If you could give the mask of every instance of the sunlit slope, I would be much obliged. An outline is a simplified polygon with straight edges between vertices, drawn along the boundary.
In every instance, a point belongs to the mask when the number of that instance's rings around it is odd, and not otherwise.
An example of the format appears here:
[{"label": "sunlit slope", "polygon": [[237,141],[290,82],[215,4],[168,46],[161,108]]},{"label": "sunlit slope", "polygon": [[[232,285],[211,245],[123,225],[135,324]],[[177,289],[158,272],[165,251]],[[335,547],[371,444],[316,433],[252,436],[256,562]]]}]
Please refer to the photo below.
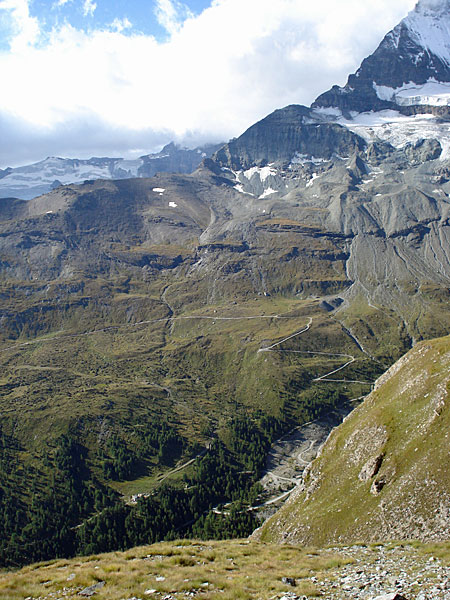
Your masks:
[{"label": "sunlit slope", "polygon": [[[407,597],[415,597],[418,593],[431,594],[441,585],[445,588],[450,557],[449,542],[433,545],[416,544],[405,546],[393,544],[320,549],[257,543],[239,539],[230,541],[207,541],[187,540],[137,547],[127,551],[35,564],[16,571],[0,573],[0,597],[5,600],[22,600],[26,598],[52,600],[57,597],[79,598],[90,594],[98,600],[119,600],[135,598],[175,598],[186,599],[198,597],[208,600],[266,600],[285,597],[320,597],[326,600],[344,600],[359,593],[363,584],[364,590],[371,597],[399,590],[397,580],[401,581],[400,590]],[[390,577],[385,577],[388,569]]]},{"label": "sunlit slope", "polygon": [[450,377],[450,338],[446,337],[427,342],[422,342],[396,363],[379,379],[375,389],[361,405],[331,434],[320,456],[313,462],[303,487],[292,498],[259,532],[260,539],[291,542],[320,544],[336,542],[348,543],[358,540],[416,539],[433,540],[447,539],[450,531],[450,515],[448,509],[450,497],[450,475],[448,470],[450,413],[448,396]]}]

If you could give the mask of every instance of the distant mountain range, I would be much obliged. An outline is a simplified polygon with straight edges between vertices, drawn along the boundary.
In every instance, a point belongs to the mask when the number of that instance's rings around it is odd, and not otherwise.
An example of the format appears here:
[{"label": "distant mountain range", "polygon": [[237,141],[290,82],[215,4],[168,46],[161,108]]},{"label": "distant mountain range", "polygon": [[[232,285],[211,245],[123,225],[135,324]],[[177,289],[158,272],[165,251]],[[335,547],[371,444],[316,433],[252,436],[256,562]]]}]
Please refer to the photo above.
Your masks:
[{"label": "distant mountain range", "polygon": [[212,155],[222,144],[208,144],[192,149],[180,147],[172,142],[168,144],[158,153],[145,155],[135,160],[128,160],[120,158],[92,158],[87,160],[50,157],[34,164],[0,170],[0,198],[14,197],[20,199],[29,200],[39,195],[44,194],[61,185],[72,183],[81,183],[86,180],[105,179],[123,179],[139,177],[153,177],[157,172],[180,173],[190,173],[195,170],[203,159]]}]

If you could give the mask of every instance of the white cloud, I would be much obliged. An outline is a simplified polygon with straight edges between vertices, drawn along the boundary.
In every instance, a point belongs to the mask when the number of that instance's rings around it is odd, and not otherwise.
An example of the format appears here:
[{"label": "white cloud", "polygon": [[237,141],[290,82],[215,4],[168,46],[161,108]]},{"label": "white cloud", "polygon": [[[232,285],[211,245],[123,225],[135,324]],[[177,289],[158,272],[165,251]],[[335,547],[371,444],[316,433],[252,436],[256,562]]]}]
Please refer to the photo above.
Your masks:
[{"label": "white cloud", "polygon": [[156,0],[155,14],[160,25],[166,29],[170,33],[174,33],[179,29],[181,25],[178,19],[178,15],[174,5],[170,0]]},{"label": "white cloud", "polygon": [[112,22],[110,26],[113,31],[120,33],[132,27],[132,23],[126,17],[122,19],[117,18]]},{"label": "white cloud", "polygon": [[97,4],[91,0],[84,0],[83,7],[83,12],[84,16],[93,16],[94,13],[97,7]]},{"label": "white cloud", "polygon": [[[308,104],[334,84],[344,84],[349,73],[355,71],[362,59],[374,50],[384,35],[414,6],[415,0],[377,0],[367,3],[356,0],[316,0],[312,3],[299,0],[213,0],[212,5],[197,17],[186,15],[182,5],[166,0],[158,0],[160,19],[170,34],[164,43],[129,29],[127,22],[117,23],[108,30],[80,31],[66,24],[52,31],[45,43],[36,43],[39,33],[38,23],[30,17],[26,0],[0,0],[0,8],[14,16],[15,35],[10,52],[0,53],[0,71],[3,83],[0,98],[0,116],[4,121],[29,127],[37,141],[41,135],[44,144],[55,143],[49,154],[71,154],[67,144],[72,140],[74,156],[83,144],[87,153],[106,152],[106,139],[121,140],[121,147],[113,143],[111,152],[126,153],[128,148],[145,147],[145,135],[151,150],[157,138],[161,143],[174,139],[186,143],[209,139],[224,140],[239,134],[254,122],[275,109],[291,103]],[[82,139],[76,138],[88,121],[92,133]],[[10,163],[4,157],[8,147],[3,144],[1,164]],[[101,144],[95,134],[95,123],[101,132]],[[11,129],[9,151],[13,151],[14,137]],[[84,0],[93,8],[92,0]]]},{"label": "white cloud", "polygon": [[155,14],[159,23],[169,34],[173,34],[179,31],[187,18],[193,16],[188,7],[177,0],[156,0],[155,5]]},{"label": "white cloud", "polygon": [[11,52],[16,53],[20,52],[25,48],[32,45],[37,41],[40,32],[38,20],[30,15],[28,0],[0,0],[0,11],[6,11],[3,13],[10,21]]}]

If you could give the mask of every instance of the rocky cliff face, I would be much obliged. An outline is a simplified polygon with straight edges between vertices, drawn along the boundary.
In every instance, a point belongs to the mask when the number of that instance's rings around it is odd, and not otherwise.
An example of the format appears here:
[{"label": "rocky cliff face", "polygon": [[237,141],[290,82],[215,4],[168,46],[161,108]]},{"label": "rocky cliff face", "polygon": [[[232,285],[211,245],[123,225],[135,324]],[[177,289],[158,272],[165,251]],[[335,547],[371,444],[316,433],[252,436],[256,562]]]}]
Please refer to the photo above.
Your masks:
[{"label": "rocky cliff face", "polygon": [[341,155],[346,156],[364,148],[365,144],[363,140],[342,126],[331,123],[319,123],[312,115],[311,110],[305,107],[293,105],[276,111],[250,128],[239,138],[228,143],[215,154],[214,159],[220,166],[238,170],[245,170],[252,167],[265,166],[270,163],[289,165],[295,155],[313,156],[320,160],[329,160],[332,156]]}]

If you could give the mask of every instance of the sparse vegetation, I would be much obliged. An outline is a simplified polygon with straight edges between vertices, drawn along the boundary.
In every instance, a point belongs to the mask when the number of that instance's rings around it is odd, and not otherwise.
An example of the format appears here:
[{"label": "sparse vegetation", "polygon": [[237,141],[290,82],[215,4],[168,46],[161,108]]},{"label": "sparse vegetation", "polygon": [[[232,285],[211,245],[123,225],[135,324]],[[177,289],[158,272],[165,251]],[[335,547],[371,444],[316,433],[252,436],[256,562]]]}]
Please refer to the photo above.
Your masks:
[{"label": "sparse vegetation", "polygon": [[[394,589],[397,578],[401,579],[409,597],[428,592],[445,574],[445,568],[450,565],[449,543],[424,545],[417,542],[406,544],[394,543],[345,547],[321,548],[271,545],[245,540],[219,541],[180,540],[172,542],[139,547],[126,551],[34,564],[12,572],[0,572],[0,597],[4,600],[22,600],[26,598],[48,600],[62,595],[75,598],[82,589],[102,581],[105,585],[96,591],[95,598],[113,600],[150,597],[159,600],[168,595],[180,599],[193,597],[205,600],[248,598],[264,600],[277,599],[292,591],[297,596],[333,598],[341,600],[349,597],[349,590],[353,584],[355,593],[360,591],[360,581],[374,580],[377,572],[379,581],[374,589],[386,593]],[[389,569],[392,583],[386,580],[386,574],[380,567]]]},{"label": "sparse vegetation", "polygon": [[281,578],[287,576],[296,579],[295,593],[299,595],[315,596],[319,593],[310,578],[352,562],[330,550],[312,555],[308,549],[286,547],[275,551],[271,546],[243,541],[224,542],[184,540],[177,542],[135,548],[123,553],[97,555],[30,566],[14,573],[0,573],[0,596],[6,600],[22,599],[26,597],[45,597],[65,587],[70,590],[69,596],[74,595],[83,588],[103,580],[107,584],[95,594],[98,599],[118,600],[125,597],[145,597],[145,590],[155,589],[153,596],[158,598],[166,593],[199,596],[204,599],[224,598],[230,600],[243,597],[267,599],[293,588],[283,583]]}]

